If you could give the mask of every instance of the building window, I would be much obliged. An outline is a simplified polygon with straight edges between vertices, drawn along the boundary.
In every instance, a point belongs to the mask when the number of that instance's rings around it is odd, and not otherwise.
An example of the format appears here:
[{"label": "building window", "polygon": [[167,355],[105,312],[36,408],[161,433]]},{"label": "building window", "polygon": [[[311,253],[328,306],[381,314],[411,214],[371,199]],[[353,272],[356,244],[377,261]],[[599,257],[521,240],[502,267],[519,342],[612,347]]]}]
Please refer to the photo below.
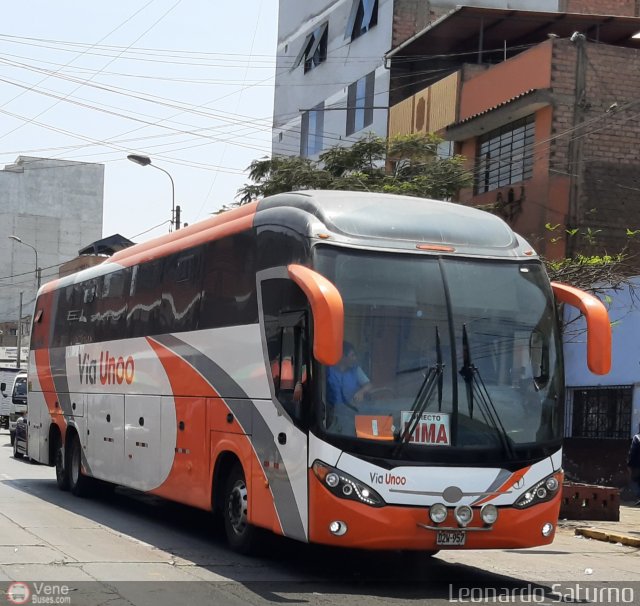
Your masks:
[{"label": "building window", "polygon": [[576,388],[572,390],[573,401],[571,426],[572,430],[572,437],[593,438],[607,438],[628,439],[631,434],[632,396],[633,386],[611,386],[609,387],[587,388]]},{"label": "building window", "polygon": [[328,22],[325,22],[306,37],[299,54],[294,64],[294,70],[304,61],[304,73],[306,73],[327,60],[328,33]]},{"label": "building window", "polygon": [[345,34],[345,38],[356,39],[364,34],[377,24],[378,18],[378,0],[354,0],[351,13]]},{"label": "building window", "polygon": [[479,194],[491,191],[503,186],[509,185],[531,178],[533,170],[535,123],[535,116],[531,115],[520,120],[513,122],[480,137],[478,143],[478,156],[476,162],[476,174],[475,193]]},{"label": "building window", "polygon": [[350,85],[348,89],[346,135],[349,136],[358,131],[372,124],[373,120],[374,87],[375,79],[375,72],[372,72]]},{"label": "building window", "polygon": [[307,157],[315,155],[322,151],[323,147],[324,109],[324,103],[321,103],[309,111],[302,113],[301,138],[301,149],[300,153],[302,157]]}]

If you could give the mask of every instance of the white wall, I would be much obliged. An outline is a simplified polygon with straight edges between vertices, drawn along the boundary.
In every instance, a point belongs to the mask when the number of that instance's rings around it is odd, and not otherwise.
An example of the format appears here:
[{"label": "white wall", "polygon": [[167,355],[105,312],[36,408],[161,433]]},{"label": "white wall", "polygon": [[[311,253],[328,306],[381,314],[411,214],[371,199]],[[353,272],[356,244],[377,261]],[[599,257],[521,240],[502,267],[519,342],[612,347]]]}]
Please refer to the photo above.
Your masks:
[{"label": "white wall", "polygon": [[38,265],[43,268],[43,283],[57,273],[57,265],[76,257],[79,249],[102,237],[104,166],[100,164],[20,157],[16,163],[0,171],[0,322],[18,320],[19,293],[23,291],[23,315],[31,315],[35,295],[35,253],[27,246],[8,239],[8,235],[16,235],[38,251]]},{"label": "white wall", "polygon": [[[300,149],[301,110],[310,109],[324,101],[326,106],[346,107],[348,86],[372,71],[376,71],[374,106],[388,107],[389,73],[384,67],[384,55],[391,47],[393,12],[393,0],[379,0],[378,24],[365,34],[351,42],[344,36],[354,0],[313,0],[302,2],[295,0],[280,0],[280,8],[274,112],[273,154],[299,155]],[[346,110],[324,112],[325,149],[333,145],[357,139],[369,131],[385,137],[387,132],[387,110],[374,110],[372,125],[348,138],[346,136]],[[304,74],[303,64],[291,69],[308,34],[328,19],[328,60]]]},{"label": "white wall", "polygon": [[[566,331],[564,347],[566,384],[567,388],[622,385],[634,385],[632,422],[631,423],[632,435],[637,433],[640,422],[640,276],[633,278],[634,288],[624,288],[618,292],[613,291],[609,292],[610,301],[607,305],[612,326],[613,347],[612,352],[612,368],[610,374],[602,376],[593,374],[588,370],[586,362],[586,327],[583,319],[576,321]],[[569,307],[565,313],[565,320],[574,318],[576,313]]]}]

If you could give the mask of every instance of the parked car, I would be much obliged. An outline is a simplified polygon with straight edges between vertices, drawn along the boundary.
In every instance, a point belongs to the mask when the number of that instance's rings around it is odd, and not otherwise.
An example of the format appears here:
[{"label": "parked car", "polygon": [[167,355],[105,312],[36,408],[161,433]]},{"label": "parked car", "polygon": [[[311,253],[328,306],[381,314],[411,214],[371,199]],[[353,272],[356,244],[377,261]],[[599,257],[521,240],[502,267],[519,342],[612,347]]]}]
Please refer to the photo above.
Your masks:
[{"label": "parked car", "polygon": [[9,427],[11,443],[13,445],[15,437],[16,420],[27,413],[27,373],[23,371],[17,374],[14,380],[11,398],[11,411],[9,417]]},{"label": "parked car", "polygon": [[28,424],[26,414],[16,420],[15,435],[13,443],[13,456],[16,458],[21,458],[24,456],[28,456]]}]

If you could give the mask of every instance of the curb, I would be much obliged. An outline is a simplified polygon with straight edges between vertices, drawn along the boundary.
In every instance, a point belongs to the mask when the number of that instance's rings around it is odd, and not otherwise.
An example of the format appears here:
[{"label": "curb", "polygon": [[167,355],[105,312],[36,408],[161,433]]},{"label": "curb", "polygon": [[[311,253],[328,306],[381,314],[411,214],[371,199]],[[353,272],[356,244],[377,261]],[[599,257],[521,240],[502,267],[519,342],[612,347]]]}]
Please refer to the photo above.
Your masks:
[{"label": "curb", "polygon": [[609,532],[592,528],[575,528],[575,534],[578,535],[583,536],[587,538],[614,543],[621,543],[621,544],[633,547],[640,548],[640,538],[617,533],[615,532]]}]

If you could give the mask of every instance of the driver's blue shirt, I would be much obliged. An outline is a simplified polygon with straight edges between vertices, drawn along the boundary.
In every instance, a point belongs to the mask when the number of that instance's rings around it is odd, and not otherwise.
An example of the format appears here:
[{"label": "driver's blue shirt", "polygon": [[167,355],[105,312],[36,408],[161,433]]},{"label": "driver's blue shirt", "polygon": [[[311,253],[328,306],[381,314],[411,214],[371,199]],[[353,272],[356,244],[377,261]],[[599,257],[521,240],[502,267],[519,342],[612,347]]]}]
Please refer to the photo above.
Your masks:
[{"label": "driver's blue shirt", "polygon": [[370,382],[363,370],[358,366],[343,371],[338,366],[334,366],[327,369],[327,400],[329,404],[350,404],[355,394],[361,387]]}]

